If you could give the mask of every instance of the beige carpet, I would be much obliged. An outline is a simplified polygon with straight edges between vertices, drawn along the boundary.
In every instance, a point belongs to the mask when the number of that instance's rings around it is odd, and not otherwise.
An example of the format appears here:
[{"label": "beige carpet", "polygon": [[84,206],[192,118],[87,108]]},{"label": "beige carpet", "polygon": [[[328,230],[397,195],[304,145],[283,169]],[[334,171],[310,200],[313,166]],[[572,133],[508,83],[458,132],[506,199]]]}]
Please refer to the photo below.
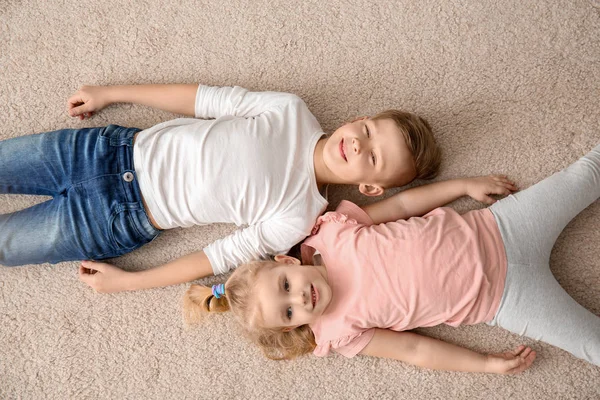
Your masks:
[{"label": "beige carpet", "polygon": [[[524,188],[569,164],[600,142],[600,1],[426,1],[333,0],[329,1],[215,0],[48,1],[40,0],[0,0],[0,139],[60,128],[118,124],[146,128],[173,115],[133,105],[114,105],[85,123],[70,119],[65,112],[67,98],[82,84],[201,82],[216,85],[239,85],[256,90],[292,91],[304,99],[328,133],[350,118],[393,107],[417,112],[428,118],[445,153],[441,179],[492,173],[507,173]],[[227,315],[214,318],[198,329],[186,330],[181,322],[179,302],[186,285],[133,293],[97,295],[77,280],[75,263],[0,269],[0,399],[181,399],[228,398],[523,399],[600,399],[600,369],[555,348],[485,326],[424,329],[425,333],[481,351],[501,351],[523,342],[533,346],[540,356],[530,370],[516,377],[426,371],[397,362],[361,357],[349,361],[338,355],[323,359],[309,357],[293,362],[269,362],[239,336],[234,323]],[[591,311],[600,315],[600,203],[596,203],[574,220],[559,239],[551,259],[552,270],[568,292]],[[223,225],[168,232],[146,247],[114,262],[130,270],[149,268],[195,250],[234,229]],[[42,199],[2,195],[0,199],[0,212],[10,212]],[[364,203],[355,190],[331,189],[332,205],[344,197]],[[452,205],[459,210],[481,207],[473,201],[461,200]]]}]

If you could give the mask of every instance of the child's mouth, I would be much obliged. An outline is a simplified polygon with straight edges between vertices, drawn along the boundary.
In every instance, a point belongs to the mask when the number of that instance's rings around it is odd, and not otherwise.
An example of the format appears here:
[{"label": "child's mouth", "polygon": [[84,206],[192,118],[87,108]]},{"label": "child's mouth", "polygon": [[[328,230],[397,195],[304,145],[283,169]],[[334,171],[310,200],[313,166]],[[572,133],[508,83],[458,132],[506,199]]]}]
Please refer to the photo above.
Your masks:
[{"label": "child's mouth", "polygon": [[311,296],[313,308],[314,309],[316,305],[318,298],[318,296],[316,290],[312,284],[311,285]]},{"label": "child's mouth", "polygon": [[339,147],[340,153],[343,159],[347,162],[347,158],[345,153],[344,144],[344,140],[343,138],[341,139]]}]

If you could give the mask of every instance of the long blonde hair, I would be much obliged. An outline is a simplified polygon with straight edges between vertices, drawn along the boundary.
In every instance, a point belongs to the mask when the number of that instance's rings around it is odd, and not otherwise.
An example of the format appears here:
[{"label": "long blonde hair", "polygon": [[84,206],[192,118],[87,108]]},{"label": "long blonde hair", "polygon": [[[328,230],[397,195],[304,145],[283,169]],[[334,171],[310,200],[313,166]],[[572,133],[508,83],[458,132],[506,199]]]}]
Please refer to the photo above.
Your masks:
[{"label": "long blonde hair", "polygon": [[225,295],[218,298],[213,296],[211,288],[195,284],[190,286],[183,299],[183,306],[184,320],[189,324],[199,323],[206,315],[215,312],[223,312],[231,310],[241,324],[245,334],[260,347],[266,357],[275,360],[288,360],[312,352],[316,346],[314,334],[308,325],[304,325],[292,330],[286,331],[282,328],[265,328],[262,324],[262,318],[257,314],[257,310],[254,290],[258,273],[266,269],[270,269],[281,264],[274,261],[258,261],[242,265],[235,270],[225,284]]}]

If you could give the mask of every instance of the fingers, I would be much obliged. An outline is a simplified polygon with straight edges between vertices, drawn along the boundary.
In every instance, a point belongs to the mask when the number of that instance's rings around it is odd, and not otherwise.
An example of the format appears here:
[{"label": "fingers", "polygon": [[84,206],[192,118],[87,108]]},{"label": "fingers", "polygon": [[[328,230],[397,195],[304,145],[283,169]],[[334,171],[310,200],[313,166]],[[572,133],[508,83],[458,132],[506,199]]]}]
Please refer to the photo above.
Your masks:
[{"label": "fingers", "polygon": [[534,352],[531,348],[527,347],[520,355],[521,358],[523,359],[527,359],[530,355],[531,353],[535,353]]},{"label": "fingers", "polygon": [[537,354],[534,350],[531,350],[529,354],[527,355],[526,360],[527,364],[526,368],[528,368],[533,363],[536,358]]},{"label": "fingers", "polygon": [[110,293],[120,291],[127,290],[128,286],[125,278],[129,277],[129,273],[123,271],[119,268],[107,263],[91,261],[86,260],[81,262],[79,270],[79,276],[80,280],[87,284],[98,293]]},{"label": "fingers", "polygon": [[488,193],[492,194],[501,195],[505,195],[505,196],[510,194],[514,191],[508,187],[501,185],[495,184],[497,185],[495,185],[489,189]]},{"label": "fingers", "polygon": [[515,350],[508,352],[512,355],[516,357],[517,356],[522,353],[526,346],[522,345],[519,345]]},{"label": "fingers", "polygon": [[80,264],[78,273],[80,281],[86,284],[94,289],[93,283],[94,281],[94,276],[97,271],[93,270],[87,268]]},{"label": "fingers", "polygon": [[89,286],[97,293],[101,293],[102,291],[99,285],[98,279],[100,270],[102,267],[100,263],[96,263],[89,261],[82,261],[79,267],[78,273],[80,281],[81,281]]},{"label": "fingers", "polygon": [[517,186],[505,175],[490,175],[474,178],[473,183],[469,192],[470,196],[488,205],[494,204],[497,200],[489,195],[495,195],[506,196],[518,190]]},{"label": "fingers", "polygon": [[94,263],[89,261],[82,261],[79,267],[78,274],[81,281],[91,286],[92,286],[94,275],[98,273],[99,269],[93,266]]},{"label": "fingers", "polygon": [[532,352],[529,357],[528,357],[524,359],[520,357],[517,359],[519,363],[518,366],[515,367],[506,372],[508,373],[506,374],[517,374],[522,372],[529,368],[532,364],[535,359],[535,352]]},{"label": "fingers", "polygon": [[91,102],[91,98],[88,96],[84,96],[81,90],[80,90],[68,99],[67,103],[68,107],[68,112],[71,117],[77,117],[81,120],[86,118],[90,118],[94,113],[95,106]]},{"label": "fingers", "polygon": [[82,265],[80,265],[79,268],[79,274],[80,278],[82,278],[86,275],[92,275],[94,274],[98,272],[95,270],[89,269],[85,267]]},{"label": "fingers", "polygon": [[80,93],[78,92],[76,93],[68,99],[67,103],[68,105],[68,109],[70,110],[75,107],[79,105],[84,103],[84,101]]},{"label": "fingers", "polygon": [[69,103],[69,108],[68,112],[71,117],[80,117],[81,120],[82,118],[83,117],[89,117],[92,112],[92,108],[89,104],[81,103]]},{"label": "fingers", "polygon": [[509,179],[506,175],[490,175],[490,176],[495,182],[497,184],[511,191],[517,191],[518,189],[514,182]]},{"label": "fingers", "polygon": [[87,260],[85,260],[80,263],[83,268],[94,272],[90,272],[91,274],[95,274],[97,272],[102,272],[106,269],[103,263],[98,263],[93,261]]},{"label": "fingers", "polygon": [[[489,205],[490,205],[494,204],[497,200],[489,196],[485,195],[482,199],[481,201],[486,204]],[[498,192],[497,194],[499,194]]]},{"label": "fingers", "polygon": [[82,120],[86,118],[89,118],[94,115],[94,112],[86,112],[78,116],[80,120]]},{"label": "fingers", "polygon": [[521,366],[523,361],[521,358],[517,357],[506,361],[506,365],[505,366],[506,370],[505,374],[512,374],[517,373],[517,371]]},{"label": "fingers", "polygon": [[522,372],[527,369],[531,366],[536,357],[536,352],[529,347],[520,346],[512,352],[509,352],[516,356],[513,360],[510,360],[510,365],[507,374],[514,374]]}]

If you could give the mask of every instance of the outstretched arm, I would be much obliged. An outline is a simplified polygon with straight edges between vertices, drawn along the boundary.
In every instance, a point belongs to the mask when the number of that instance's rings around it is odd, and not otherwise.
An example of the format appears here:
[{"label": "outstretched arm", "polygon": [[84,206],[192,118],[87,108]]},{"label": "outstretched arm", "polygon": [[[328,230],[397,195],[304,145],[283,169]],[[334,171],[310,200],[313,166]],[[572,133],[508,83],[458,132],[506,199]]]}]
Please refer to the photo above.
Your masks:
[{"label": "outstretched arm", "polygon": [[501,374],[514,374],[522,372],[532,364],[537,354],[530,347],[520,346],[513,351],[497,354],[484,355],[446,342],[411,332],[399,332],[383,329],[376,329],[374,336],[369,343],[359,354],[396,359],[417,366],[437,370],[496,373]]},{"label": "outstretched arm", "polygon": [[368,214],[375,224],[406,219],[415,216],[421,216],[434,209],[442,206],[466,195],[487,204],[493,204],[496,200],[488,195],[494,194],[499,195],[507,195],[516,190],[513,182],[503,175],[491,175],[487,176],[451,180],[429,184],[409,189],[398,193],[384,200],[362,207],[364,211]]},{"label": "outstretched arm", "polygon": [[203,251],[198,251],[179,258],[161,266],[151,269],[133,272],[125,271],[110,264],[91,261],[83,261],[80,266],[79,271],[80,280],[87,284],[96,291],[102,293],[109,293],[130,290],[135,290],[166,286],[183,283],[208,276],[214,273],[210,262]]},{"label": "outstretched arm", "polygon": [[[79,278],[98,292],[105,293],[153,288],[179,284],[198,279],[211,275],[225,273],[232,267],[252,260],[256,260],[268,254],[277,254],[279,249],[284,249],[305,236],[295,225],[284,220],[275,219],[258,223],[236,231],[230,235],[220,239],[205,248],[206,251],[198,251],[179,258],[168,263],[151,269],[134,272],[125,271],[111,264],[91,261],[83,261],[79,269]],[[257,248],[253,243],[259,243]],[[211,254],[210,259],[206,253]]]},{"label": "outstretched arm", "polygon": [[147,85],[126,85],[104,86],[82,86],[68,101],[68,111],[70,116],[82,119],[91,117],[96,112],[113,103],[132,103],[144,105],[174,113],[190,116],[195,116],[195,100],[198,84],[149,84]]}]

